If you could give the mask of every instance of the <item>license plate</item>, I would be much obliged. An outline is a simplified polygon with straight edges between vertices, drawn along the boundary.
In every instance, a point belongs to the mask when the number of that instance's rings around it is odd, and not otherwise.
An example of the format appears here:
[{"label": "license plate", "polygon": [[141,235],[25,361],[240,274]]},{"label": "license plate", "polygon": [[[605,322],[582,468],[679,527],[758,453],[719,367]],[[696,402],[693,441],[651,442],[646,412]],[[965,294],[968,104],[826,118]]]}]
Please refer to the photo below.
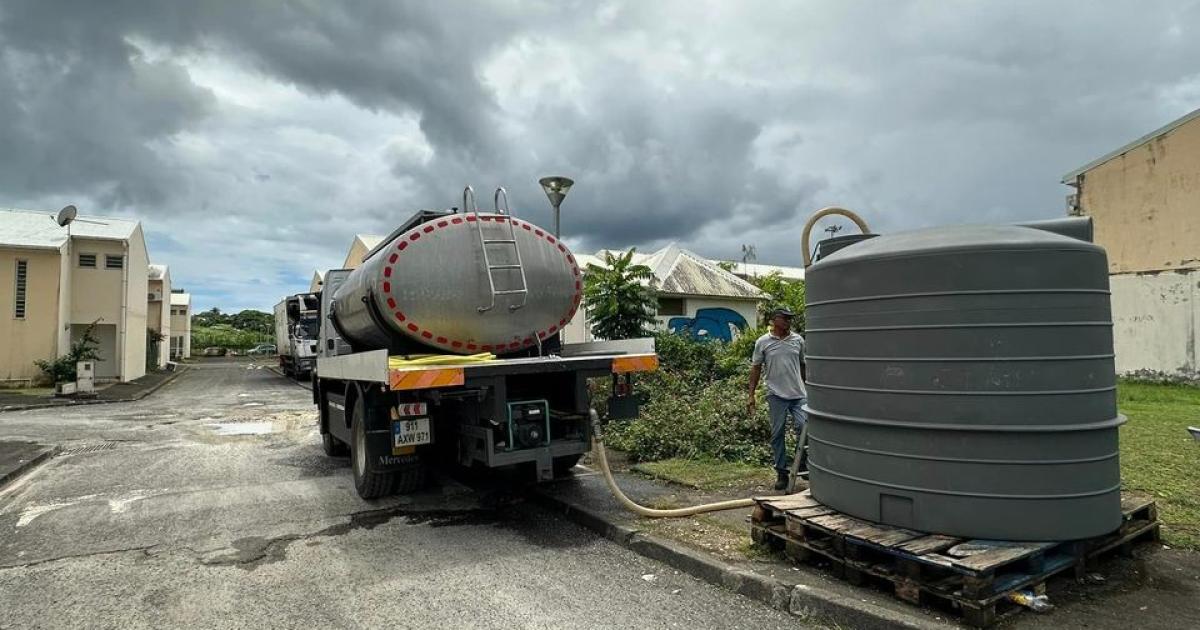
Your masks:
[{"label": "license plate", "polygon": [[407,419],[393,422],[393,448],[431,443],[430,420],[427,416],[419,418]]}]

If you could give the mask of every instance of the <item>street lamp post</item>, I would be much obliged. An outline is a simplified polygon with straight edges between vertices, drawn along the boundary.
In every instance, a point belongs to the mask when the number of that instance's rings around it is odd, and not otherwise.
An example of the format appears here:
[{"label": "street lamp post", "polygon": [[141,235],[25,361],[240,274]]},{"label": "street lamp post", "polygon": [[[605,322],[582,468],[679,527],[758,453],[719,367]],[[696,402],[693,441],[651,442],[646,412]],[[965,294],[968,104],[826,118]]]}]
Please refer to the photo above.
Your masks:
[{"label": "street lamp post", "polygon": [[542,177],[539,182],[553,207],[554,213],[554,234],[556,238],[560,238],[560,205],[575,182],[570,178],[559,176]]}]

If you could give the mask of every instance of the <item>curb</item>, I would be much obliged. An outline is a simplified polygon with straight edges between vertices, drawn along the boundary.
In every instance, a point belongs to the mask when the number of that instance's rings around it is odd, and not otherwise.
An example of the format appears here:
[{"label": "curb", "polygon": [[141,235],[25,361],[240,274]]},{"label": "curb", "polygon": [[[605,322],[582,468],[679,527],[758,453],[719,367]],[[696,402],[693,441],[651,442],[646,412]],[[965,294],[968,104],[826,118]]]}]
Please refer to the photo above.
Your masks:
[{"label": "curb", "polygon": [[41,452],[23,463],[15,469],[7,473],[0,476],[0,488],[2,488],[47,459],[51,457],[57,452],[57,448],[53,447],[45,447]]},{"label": "curb", "polygon": [[635,528],[610,521],[599,513],[536,489],[532,495],[538,502],[565,516],[574,522],[640,555],[665,564],[711,584],[727,589],[781,611],[786,611],[805,620],[823,619],[854,628],[875,629],[896,629],[943,630],[957,626],[938,622],[916,614],[906,614],[808,585],[787,582],[727,563],[719,559],[671,540],[645,533]]},{"label": "curb", "polygon": [[0,407],[0,414],[5,412],[79,406],[103,404],[133,402],[141,400],[147,397],[173,381],[190,368],[182,367],[176,369],[171,375],[162,381],[132,397],[117,399],[95,399],[58,403],[38,403],[26,405],[17,405]]},{"label": "curb", "polygon": [[311,384],[308,382],[299,380],[285,375],[282,370],[277,366],[269,365],[263,368],[291,382],[295,385],[306,391],[312,392]]}]

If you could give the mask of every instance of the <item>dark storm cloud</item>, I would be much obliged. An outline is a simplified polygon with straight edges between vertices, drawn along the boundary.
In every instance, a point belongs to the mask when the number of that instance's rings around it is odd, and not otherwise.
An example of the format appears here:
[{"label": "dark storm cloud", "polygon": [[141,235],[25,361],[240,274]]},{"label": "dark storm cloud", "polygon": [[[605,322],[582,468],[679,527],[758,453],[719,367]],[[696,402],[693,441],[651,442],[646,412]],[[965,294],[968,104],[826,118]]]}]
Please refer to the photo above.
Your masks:
[{"label": "dark storm cloud", "polygon": [[[517,213],[547,225],[551,216],[535,179],[558,172],[579,181],[563,208],[564,232],[578,248],[653,246],[674,239],[709,256],[737,257],[741,244],[756,244],[760,262],[796,264],[799,223],[819,206],[837,204],[860,210],[881,231],[950,222],[1010,221],[1062,214],[1064,172],[1192,109],[1200,102],[1200,13],[1195,2],[1092,3],[794,2],[322,2],[315,0],[174,2],[5,0],[0,10],[0,205],[50,206],[76,200],[99,213],[135,214],[172,243],[173,275],[246,305],[268,306],[278,293],[303,287],[251,288],[246,269],[272,283],[338,264],[354,232],[386,233],[413,208],[458,205],[463,184],[475,184],[481,206],[490,207],[493,186],[505,184]],[[196,242],[220,244],[222,260],[205,258]]]}]

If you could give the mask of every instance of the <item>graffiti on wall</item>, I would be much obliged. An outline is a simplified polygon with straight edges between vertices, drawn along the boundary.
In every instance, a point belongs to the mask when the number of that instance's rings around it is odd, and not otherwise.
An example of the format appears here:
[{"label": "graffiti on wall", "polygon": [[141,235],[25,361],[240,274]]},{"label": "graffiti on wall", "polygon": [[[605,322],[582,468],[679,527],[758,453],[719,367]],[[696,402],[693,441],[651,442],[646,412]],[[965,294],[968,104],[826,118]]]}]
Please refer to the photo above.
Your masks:
[{"label": "graffiti on wall", "polygon": [[732,309],[722,307],[697,309],[694,317],[674,317],[669,320],[667,326],[673,332],[681,334],[687,334],[697,339],[717,339],[728,342],[732,340],[735,333],[746,329],[748,325],[744,317]]}]

